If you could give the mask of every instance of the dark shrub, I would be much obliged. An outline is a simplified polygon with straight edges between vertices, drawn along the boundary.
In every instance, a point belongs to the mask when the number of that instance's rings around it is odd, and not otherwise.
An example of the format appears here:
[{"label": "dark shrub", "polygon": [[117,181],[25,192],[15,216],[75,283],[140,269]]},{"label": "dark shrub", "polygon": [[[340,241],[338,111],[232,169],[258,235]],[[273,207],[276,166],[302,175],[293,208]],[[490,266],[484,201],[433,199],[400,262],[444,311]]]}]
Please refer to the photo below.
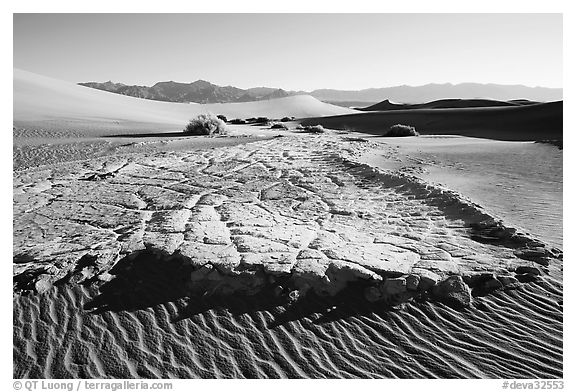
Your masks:
[{"label": "dark shrub", "polygon": [[278,123],[274,123],[273,125],[272,123],[271,129],[279,129],[288,130],[288,127],[284,124]]},{"label": "dark shrub", "polygon": [[246,121],[247,123],[257,125],[269,125],[270,123],[270,119],[266,117],[258,117],[256,118],[247,118]]},{"label": "dark shrub", "polygon": [[391,126],[387,132],[384,136],[391,137],[416,136],[419,136],[419,134],[414,127],[406,125],[398,124],[395,125]]},{"label": "dark shrub", "polygon": [[287,122],[295,120],[295,117],[284,117],[279,121],[283,122]]},{"label": "dark shrub", "polygon": [[233,119],[229,121],[230,124],[239,125],[246,124],[246,121],[242,119]]},{"label": "dark shrub", "polygon": [[218,118],[223,121],[226,122],[228,121],[226,116],[222,115],[217,115],[217,119]]},{"label": "dark shrub", "polygon": [[320,134],[325,132],[325,128],[321,125],[315,125],[313,126],[304,126],[303,131],[303,132],[308,133]]},{"label": "dark shrub", "polygon": [[226,125],[222,120],[212,114],[201,114],[191,120],[185,128],[183,132],[188,135],[214,135],[218,134],[222,135],[227,133]]}]

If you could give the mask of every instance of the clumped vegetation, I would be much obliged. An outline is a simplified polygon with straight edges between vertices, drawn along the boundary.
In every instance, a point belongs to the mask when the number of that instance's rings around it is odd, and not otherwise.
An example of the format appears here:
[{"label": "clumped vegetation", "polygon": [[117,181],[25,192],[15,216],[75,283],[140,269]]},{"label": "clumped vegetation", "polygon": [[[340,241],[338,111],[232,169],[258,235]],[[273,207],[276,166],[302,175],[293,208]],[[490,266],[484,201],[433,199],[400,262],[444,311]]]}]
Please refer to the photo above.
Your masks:
[{"label": "clumped vegetation", "polygon": [[233,119],[229,121],[230,124],[237,125],[247,124],[246,120],[241,119],[237,118],[238,119]]},{"label": "clumped vegetation", "polygon": [[320,134],[325,132],[326,131],[324,127],[321,125],[315,125],[311,126],[305,126],[302,128],[303,132],[307,133]]},{"label": "clumped vegetation", "polygon": [[268,124],[270,121],[270,119],[266,117],[258,117],[257,119],[256,117],[255,123],[261,123]]},{"label": "clumped vegetation", "polygon": [[389,129],[383,136],[392,137],[416,136],[419,136],[419,134],[414,127],[406,125],[400,124],[395,124],[397,125],[392,125]]},{"label": "clumped vegetation", "polygon": [[274,123],[273,125],[272,123],[271,129],[277,129],[288,130],[288,126],[284,125],[286,124],[278,123]]},{"label": "clumped vegetation", "polygon": [[269,125],[271,121],[268,117],[260,117],[254,118],[256,117],[246,118],[246,123],[250,124],[265,125]]},{"label": "clumped vegetation", "polygon": [[283,122],[287,122],[295,120],[295,117],[284,117],[279,121]]},{"label": "clumped vegetation", "polygon": [[217,119],[218,118],[223,121],[226,122],[228,122],[227,117],[223,115],[217,115]]},{"label": "clumped vegetation", "polygon": [[227,130],[226,125],[221,119],[216,116],[212,114],[201,114],[191,120],[186,126],[183,132],[187,135],[222,135],[227,134]]}]

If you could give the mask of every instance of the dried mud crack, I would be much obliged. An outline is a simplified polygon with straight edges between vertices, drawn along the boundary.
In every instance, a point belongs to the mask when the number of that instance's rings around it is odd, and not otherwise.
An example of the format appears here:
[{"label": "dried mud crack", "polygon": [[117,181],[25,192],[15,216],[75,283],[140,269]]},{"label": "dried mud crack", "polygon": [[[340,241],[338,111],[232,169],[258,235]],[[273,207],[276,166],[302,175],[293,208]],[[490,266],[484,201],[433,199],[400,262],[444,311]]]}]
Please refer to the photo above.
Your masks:
[{"label": "dried mud crack", "polygon": [[[357,157],[375,144],[334,135],[306,136],[301,135],[203,152],[184,152],[96,159],[45,168],[25,170],[14,173],[14,291],[46,292],[55,284],[86,283],[108,285],[117,278],[118,265],[146,256],[160,263],[177,262],[181,296],[224,297],[236,295],[253,296],[265,291],[291,304],[309,296],[331,297],[351,287],[362,292],[363,301],[393,305],[416,299],[436,299],[457,308],[469,305],[473,295],[483,295],[496,290],[516,288],[523,282],[536,281],[552,261],[562,258],[562,252],[503,225],[474,204],[451,191],[432,186],[410,176],[380,171],[356,161]],[[134,272],[141,267],[137,262],[130,267]]]}]

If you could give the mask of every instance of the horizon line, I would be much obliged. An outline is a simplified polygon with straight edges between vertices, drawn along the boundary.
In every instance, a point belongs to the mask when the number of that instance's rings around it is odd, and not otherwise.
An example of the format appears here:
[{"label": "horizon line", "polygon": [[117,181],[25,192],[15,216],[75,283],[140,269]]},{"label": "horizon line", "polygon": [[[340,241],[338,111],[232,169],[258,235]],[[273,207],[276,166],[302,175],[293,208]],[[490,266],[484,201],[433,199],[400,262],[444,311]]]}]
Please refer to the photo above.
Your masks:
[{"label": "horizon line", "polygon": [[[110,82],[116,84],[123,84],[129,86],[151,87],[155,84],[169,82],[184,84],[191,84],[199,81],[203,81],[221,87],[232,87],[245,90],[253,88],[268,88],[279,89],[290,92],[311,92],[319,90],[334,90],[350,92],[376,89],[380,89],[400,87],[406,87],[413,88],[422,87],[430,85],[448,85],[455,86],[465,84],[490,85],[495,85],[511,87],[542,88],[544,89],[563,90],[564,86],[556,87],[537,85],[533,85],[518,83],[509,83],[511,84],[492,82],[476,82],[472,81],[460,82],[430,82],[423,84],[412,85],[410,84],[400,84],[376,87],[370,87],[354,89],[329,87],[316,88],[311,90],[295,89],[291,89],[280,87],[272,87],[264,85],[258,85],[250,87],[240,87],[230,84],[218,84],[202,78],[189,82],[183,82],[171,80],[158,81],[151,85],[143,84],[130,84],[122,82],[115,82],[111,79],[101,82],[92,80],[88,81],[67,81],[77,85],[81,83],[105,83]],[[57,80],[66,81],[66,80],[16,67],[13,67],[13,70],[17,69]]]}]

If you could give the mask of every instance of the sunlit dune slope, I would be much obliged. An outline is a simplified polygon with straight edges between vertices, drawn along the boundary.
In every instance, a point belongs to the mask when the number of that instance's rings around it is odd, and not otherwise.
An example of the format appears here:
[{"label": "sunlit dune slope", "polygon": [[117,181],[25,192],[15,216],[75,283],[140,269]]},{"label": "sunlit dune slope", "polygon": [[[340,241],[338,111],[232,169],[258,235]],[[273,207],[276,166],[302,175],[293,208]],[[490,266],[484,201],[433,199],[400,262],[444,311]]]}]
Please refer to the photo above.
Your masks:
[{"label": "sunlit dune slope", "polygon": [[14,104],[14,125],[19,126],[72,129],[97,132],[126,130],[137,131],[148,130],[155,131],[181,129],[190,118],[200,113],[211,112],[232,118],[237,117],[241,118],[263,116],[274,118],[286,116],[293,116],[299,118],[346,114],[355,112],[353,110],[324,103],[310,96],[295,96],[265,101],[225,104],[191,104],[162,102],[142,99],[105,92],[46,77],[14,68],[13,94]]}]

